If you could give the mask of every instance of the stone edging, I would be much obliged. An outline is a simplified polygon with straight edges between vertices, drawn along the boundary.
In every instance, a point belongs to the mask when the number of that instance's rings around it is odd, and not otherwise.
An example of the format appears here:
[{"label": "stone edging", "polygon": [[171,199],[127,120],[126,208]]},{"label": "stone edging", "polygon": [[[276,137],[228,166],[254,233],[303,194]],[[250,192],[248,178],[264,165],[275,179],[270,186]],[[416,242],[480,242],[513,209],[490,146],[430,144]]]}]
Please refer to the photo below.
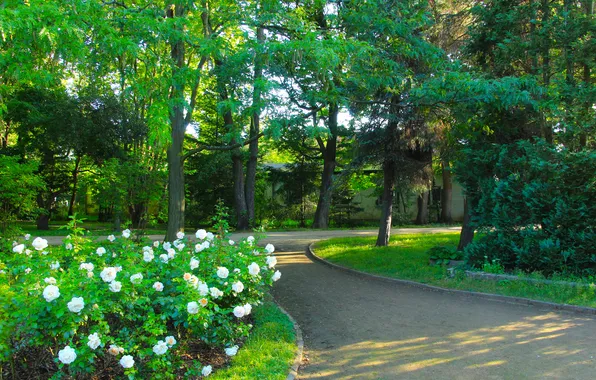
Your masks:
[{"label": "stone edging", "polygon": [[372,278],[392,283],[396,283],[432,291],[470,296],[501,302],[510,303],[528,306],[535,306],[542,307],[553,310],[571,312],[581,314],[596,315],[596,308],[585,307],[534,300],[526,298],[500,295],[470,291],[444,288],[408,280],[396,279],[372,274],[349,268],[336,264],[330,262],[316,255],[313,250],[313,242],[308,247],[307,252],[307,256],[313,260],[319,262],[332,268],[344,271],[357,276],[368,278]]},{"label": "stone edging", "polygon": [[299,368],[302,363],[304,346],[303,335],[299,325],[291,315],[278,303],[274,301],[279,309],[287,316],[292,323],[295,331],[296,338],[297,352],[295,358],[287,376],[285,380],[295,380],[298,375]]},{"label": "stone edging", "polygon": [[[592,285],[585,283],[574,282],[564,281],[557,281],[542,279],[538,279],[519,277],[514,275],[500,274],[496,274],[490,273],[465,270],[464,272],[467,277],[470,277],[488,280],[498,281],[503,280],[520,281],[538,284],[550,284],[558,285],[574,287],[589,287]],[[454,277],[456,268],[448,268],[448,273],[450,277]]]}]

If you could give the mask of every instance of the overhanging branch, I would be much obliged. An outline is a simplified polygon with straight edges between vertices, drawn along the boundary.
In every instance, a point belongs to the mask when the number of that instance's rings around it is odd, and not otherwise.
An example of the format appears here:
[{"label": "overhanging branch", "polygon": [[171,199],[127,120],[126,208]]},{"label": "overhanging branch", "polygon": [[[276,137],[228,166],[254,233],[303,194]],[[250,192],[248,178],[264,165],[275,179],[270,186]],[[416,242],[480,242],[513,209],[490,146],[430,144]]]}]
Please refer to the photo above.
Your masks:
[{"label": "overhanging branch", "polygon": [[254,136],[239,143],[227,145],[209,146],[211,145],[203,145],[189,151],[181,157],[182,163],[188,158],[205,150],[216,151],[227,151],[236,149],[249,144],[253,141],[257,140],[265,134],[261,132],[257,135]]}]

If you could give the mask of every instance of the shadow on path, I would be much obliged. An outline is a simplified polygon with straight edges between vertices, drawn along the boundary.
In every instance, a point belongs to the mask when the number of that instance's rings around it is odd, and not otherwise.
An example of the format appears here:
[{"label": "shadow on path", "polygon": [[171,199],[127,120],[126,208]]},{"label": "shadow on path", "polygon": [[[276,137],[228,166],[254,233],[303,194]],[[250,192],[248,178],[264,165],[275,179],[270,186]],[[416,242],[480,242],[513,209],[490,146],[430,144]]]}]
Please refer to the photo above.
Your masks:
[{"label": "shadow on path", "polygon": [[303,379],[595,379],[596,358],[596,320],[588,317],[458,295],[441,293],[354,276],[310,261],[303,253],[306,247],[301,238],[295,244],[290,237],[284,242],[273,237],[268,240],[287,252],[277,252],[282,278],[275,286],[273,292],[275,297],[301,325],[310,362],[298,374]]}]

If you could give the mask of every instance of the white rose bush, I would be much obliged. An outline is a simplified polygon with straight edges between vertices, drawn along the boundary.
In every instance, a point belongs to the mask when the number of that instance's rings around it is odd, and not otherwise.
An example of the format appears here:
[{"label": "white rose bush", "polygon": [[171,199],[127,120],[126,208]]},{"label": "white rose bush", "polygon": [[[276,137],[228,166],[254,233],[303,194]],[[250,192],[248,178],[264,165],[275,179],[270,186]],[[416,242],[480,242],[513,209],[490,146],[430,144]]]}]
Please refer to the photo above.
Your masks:
[{"label": "white rose bush", "polygon": [[[130,239],[130,230],[97,243],[83,240],[66,240],[62,246],[50,247],[44,239],[24,240],[13,247],[1,247],[0,266],[1,300],[3,307],[0,317],[0,362],[6,362],[24,357],[32,350],[40,350],[53,357],[54,376],[91,377],[100,369],[113,375],[140,378],[168,378],[209,376],[213,364],[202,359],[196,347],[211,347],[230,357],[236,355],[251,328],[251,309],[262,302],[266,291],[281,275],[276,269],[272,245],[260,249],[253,237],[231,243],[228,237],[215,235],[200,229],[195,235],[178,234],[176,241],[163,244],[149,242],[137,243]],[[33,252],[29,255],[23,253],[28,249]]]}]

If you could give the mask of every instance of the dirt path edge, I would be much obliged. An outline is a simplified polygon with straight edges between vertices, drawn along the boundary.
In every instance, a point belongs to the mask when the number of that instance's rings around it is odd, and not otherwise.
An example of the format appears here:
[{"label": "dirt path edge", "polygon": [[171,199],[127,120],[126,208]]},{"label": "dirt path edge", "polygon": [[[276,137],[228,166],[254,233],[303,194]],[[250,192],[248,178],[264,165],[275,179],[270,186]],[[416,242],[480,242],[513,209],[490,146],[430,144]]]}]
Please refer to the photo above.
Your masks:
[{"label": "dirt path edge", "polygon": [[500,302],[523,305],[527,306],[540,307],[552,310],[569,312],[577,314],[596,315],[596,308],[585,307],[565,304],[561,304],[525,298],[462,290],[444,288],[408,280],[392,278],[373,274],[357,270],[340,265],[332,263],[320,257],[314,252],[313,247],[316,242],[312,242],[307,249],[307,256],[312,260],[321,263],[334,269],[346,272],[361,277],[374,279],[419,288],[430,291],[463,295],[481,298]]},{"label": "dirt path edge", "polygon": [[294,380],[297,378],[300,365],[302,364],[304,347],[304,343],[302,331],[298,323],[278,302],[274,300],[274,301],[277,306],[289,319],[293,325],[295,333],[295,339],[297,350],[293,363],[289,370],[286,380]]}]

